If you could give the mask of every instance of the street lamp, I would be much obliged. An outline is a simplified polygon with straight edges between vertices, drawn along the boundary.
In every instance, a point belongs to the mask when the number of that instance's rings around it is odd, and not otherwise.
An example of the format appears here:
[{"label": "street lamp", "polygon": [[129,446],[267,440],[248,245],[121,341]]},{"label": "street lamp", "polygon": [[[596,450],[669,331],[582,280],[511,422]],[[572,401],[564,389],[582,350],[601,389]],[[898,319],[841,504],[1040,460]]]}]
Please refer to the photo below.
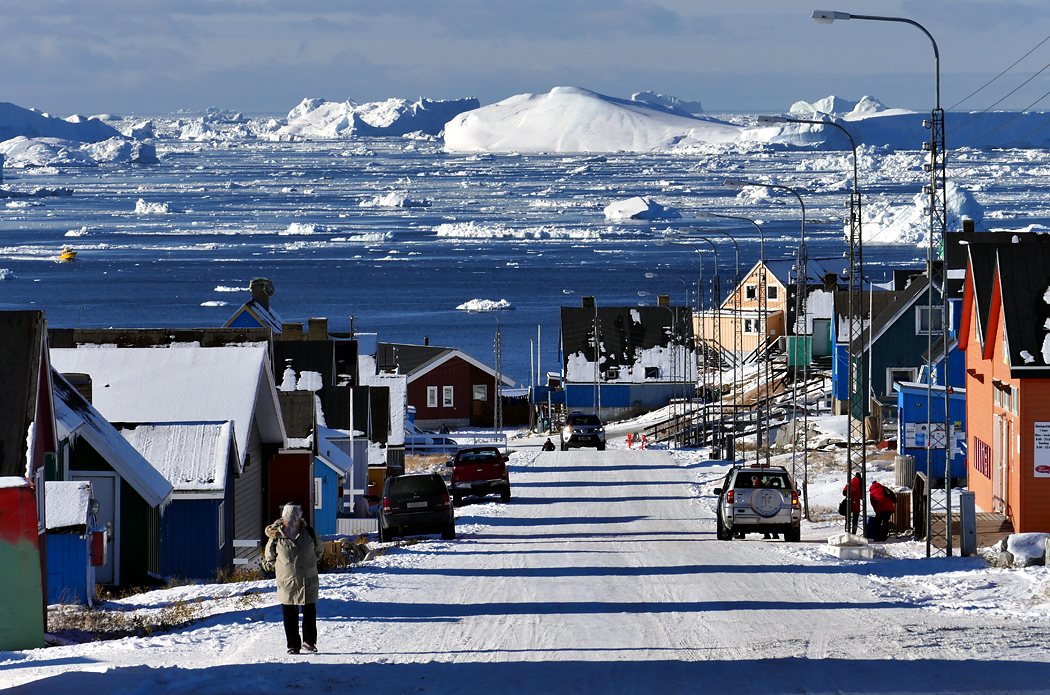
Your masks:
[{"label": "street lamp", "polygon": [[[806,405],[808,392],[808,361],[806,351],[808,328],[806,318],[806,305],[805,298],[808,279],[807,256],[805,240],[805,226],[806,218],[804,201],[799,193],[794,189],[784,185],[750,181],[741,179],[727,179],[724,184],[728,188],[740,189],[750,186],[764,187],[788,191],[796,197],[800,204],[802,212],[801,234],[798,252],[795,305],[796,311],[794,348],[790,350],[795,360],[799,360],[799,336],[802,340],[803,426],[803,436],[805,441],[808,431],[808,406]],[[808,447],[804,442],[802,456],[804,508],[808,519]],[[792,475],[797,479],[798,475],[796,434],[792,438]],[[797,387],[798,379],[794,379],[792,402],[793,412],[797,407]],[[789,357],[789,366],[792,361]]]},{"label": "street lamp", "polygon": [[[948,378],[950,323],[949,301],[947,291],[946,272],[942,269],[941,307],[942,311],[940,337],[944,353],[942,365],[945,382],[943,392],[942,413],[934,414],[933,368],[934,324],[934,262],[940,256],[935,243],[935,231],[939,231],[942,246],[947,230],[946,152],[944,118],[940,95],[940,62],[938,46],[931,33],[916,21],[902,17],[858,15],[835,11],[817,10],[810,15],[817,23],[830,24],[837,20],[867,20],[910,24],[923,32],[932,44],[935,64],[935,104],[930,120],[923,124],[931,130],[931,138],[926,148],[930,153],[930,161],[925,167],[931,178],[924,190],[930,197],[928,214],[930,222],[927,265],[928,279],[928,310],[930,314],[927,357],[927,432],[933,433],[934,422],[940,424],[942,414],[945,431],[945,482],[946,502],[945,551],[948,556],[952,556],[951,475],[950,471],[952,443],[948,426],[950,422],[950,400]],[[927,557],[931,555],[932,486],[927,485]],[[932,478],[932,463],[934,436],[927,438],[927,475]]]}]

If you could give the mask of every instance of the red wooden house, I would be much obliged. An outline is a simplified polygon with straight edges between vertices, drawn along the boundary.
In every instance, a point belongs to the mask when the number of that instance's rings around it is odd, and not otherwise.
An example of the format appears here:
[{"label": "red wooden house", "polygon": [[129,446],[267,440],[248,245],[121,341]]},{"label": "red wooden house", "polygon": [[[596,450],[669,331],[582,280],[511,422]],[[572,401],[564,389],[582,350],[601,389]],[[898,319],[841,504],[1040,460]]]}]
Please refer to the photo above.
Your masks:
[{"label": "red wooden house", "polygon": [[1032,234],[1018,234],[1013,242],[984,243],[971,240],[960,328],[960,349],[965,351],[968,437],[967,465],[968,486],[975,494],[975,502],[983,511],[1004,513],[1018,532],[1050,532],[1050,433],[1050,239]]},{"label": "red wooden house", "polygon": [[[380,371],[397,369],[402,374],[407,376],[407,404],[416,408],[415,423],[423,429],[436,429],[445,424],[450,428],[471,426],[480,427],[492,426],[495,394],[495,371],[459,349],[405,344],[378,343],[377,366]],[[504,388],[514,386],[514,380],[504,376],[502,382]],[[504,415],[504,424],[515,424]]]}]

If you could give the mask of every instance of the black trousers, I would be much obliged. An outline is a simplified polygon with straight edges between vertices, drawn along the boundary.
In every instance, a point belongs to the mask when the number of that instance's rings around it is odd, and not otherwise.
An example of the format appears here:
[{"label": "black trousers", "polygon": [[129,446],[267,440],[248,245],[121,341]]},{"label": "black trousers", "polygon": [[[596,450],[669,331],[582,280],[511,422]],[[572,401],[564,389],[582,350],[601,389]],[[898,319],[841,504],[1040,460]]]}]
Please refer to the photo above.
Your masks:
[{"label": "black trousers", "polygon": [[894,512],[890,511],[877,512],[875,516],[876,522],[875,536],[874,540],[879,541],[885,541],[888,539],[890,519]]},{"label": "black trousers", "polygon": [[857,534],[860,512],[850,512],[851,516],[851,533],[855,535]]},{"label": "black trousers", "polygon": [[299,627],[299,605],[282,604],[284,625],[288,649],[300,649],[303,642],[316,646],[317,635],[316,624],[316,603],[309,603],[301,606],[303,618],[302,625],[302,636],[300,640]]}]

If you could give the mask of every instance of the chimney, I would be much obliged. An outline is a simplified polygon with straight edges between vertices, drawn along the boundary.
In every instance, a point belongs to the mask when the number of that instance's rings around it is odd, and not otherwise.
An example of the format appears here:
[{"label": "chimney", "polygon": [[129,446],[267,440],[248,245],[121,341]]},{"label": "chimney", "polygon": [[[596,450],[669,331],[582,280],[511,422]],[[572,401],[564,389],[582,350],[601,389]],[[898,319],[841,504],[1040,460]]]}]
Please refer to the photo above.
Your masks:
[{"label": "chimney", "polygon": [[658,306],[670,307],[670,295],[658,295]]},{"label": "chimney", "polygon": [[287,322],[282,324],[282,330],[280,338],[282,340],[302,340],[304,335],[303,330],[303,326],[301,323]]},{"label": "chimney", "polygon": [[269,297],[273,295],[274,291],[274,286],[270,280],[263,278],[254,278],[250,284],[250,290],[252,295],[252,299],[258,304],[269,311],[270,306]]},{"label": "chimney", "polygon": [[426,336],[424,338],[424,346],[429,346],[429,338],[430,337]]},{"label": "chimney", "polygon": [[824,277],[824,290],[828,292],[832,292],[836,290],[838,285],[838,275],[835,273],[826,273]]},{"label": "chimney", "polygon": [[313,341],[320,341],[327,340],[328,336],[328,322],[327,318],[310,318],[308,321],[308,340]]},{"label": "chimney", "polygon": [[582,296],[582,308],[595,308],[595,300],[594,296]]}]

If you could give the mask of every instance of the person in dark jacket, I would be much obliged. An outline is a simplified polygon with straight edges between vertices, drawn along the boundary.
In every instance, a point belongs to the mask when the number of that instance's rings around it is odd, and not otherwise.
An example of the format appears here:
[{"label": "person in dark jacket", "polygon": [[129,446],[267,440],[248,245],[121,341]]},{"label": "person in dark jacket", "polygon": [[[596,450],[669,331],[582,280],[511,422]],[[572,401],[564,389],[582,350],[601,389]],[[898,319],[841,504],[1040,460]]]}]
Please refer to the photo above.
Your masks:
[{"label": "person in dark jacket", "polygon": [[878,481],[874,481],[870,487],[869,496],[876,519],[874,541],[886,541],[889,533],[889,521],[895,510],[894,493],[882,485]]},{"label": "person in dark jacket", "polygon": [[[315,530],[304,521],[299,506],[288,504],[282,508],[282,517],[264,529],[268,539],[265,551],[265,558],[274,564],[278,591],[278,598],[282,605],[288,654],[299,654],[301,650],[316,652],[317,631],[316,626],[316,607],[319,591],[318,561],[324,552],[324,546]],[[299,632],[299,620],[300,606],[302,606],[302,638]]]},{"label": "person in dark jacket", "polygon": [[863,486],[859,471],[857,472],[851,481],[843,490],[843,495],[847,497],[849,501],[849,512],[851,516],[851,533],[856,534],[861,510],[861,505],[863,498]]},{"label": "person in dark jacket", "polygon": [[556,448],[550,437],[545,442],[542,446],[542,451],[555,451]]}]

